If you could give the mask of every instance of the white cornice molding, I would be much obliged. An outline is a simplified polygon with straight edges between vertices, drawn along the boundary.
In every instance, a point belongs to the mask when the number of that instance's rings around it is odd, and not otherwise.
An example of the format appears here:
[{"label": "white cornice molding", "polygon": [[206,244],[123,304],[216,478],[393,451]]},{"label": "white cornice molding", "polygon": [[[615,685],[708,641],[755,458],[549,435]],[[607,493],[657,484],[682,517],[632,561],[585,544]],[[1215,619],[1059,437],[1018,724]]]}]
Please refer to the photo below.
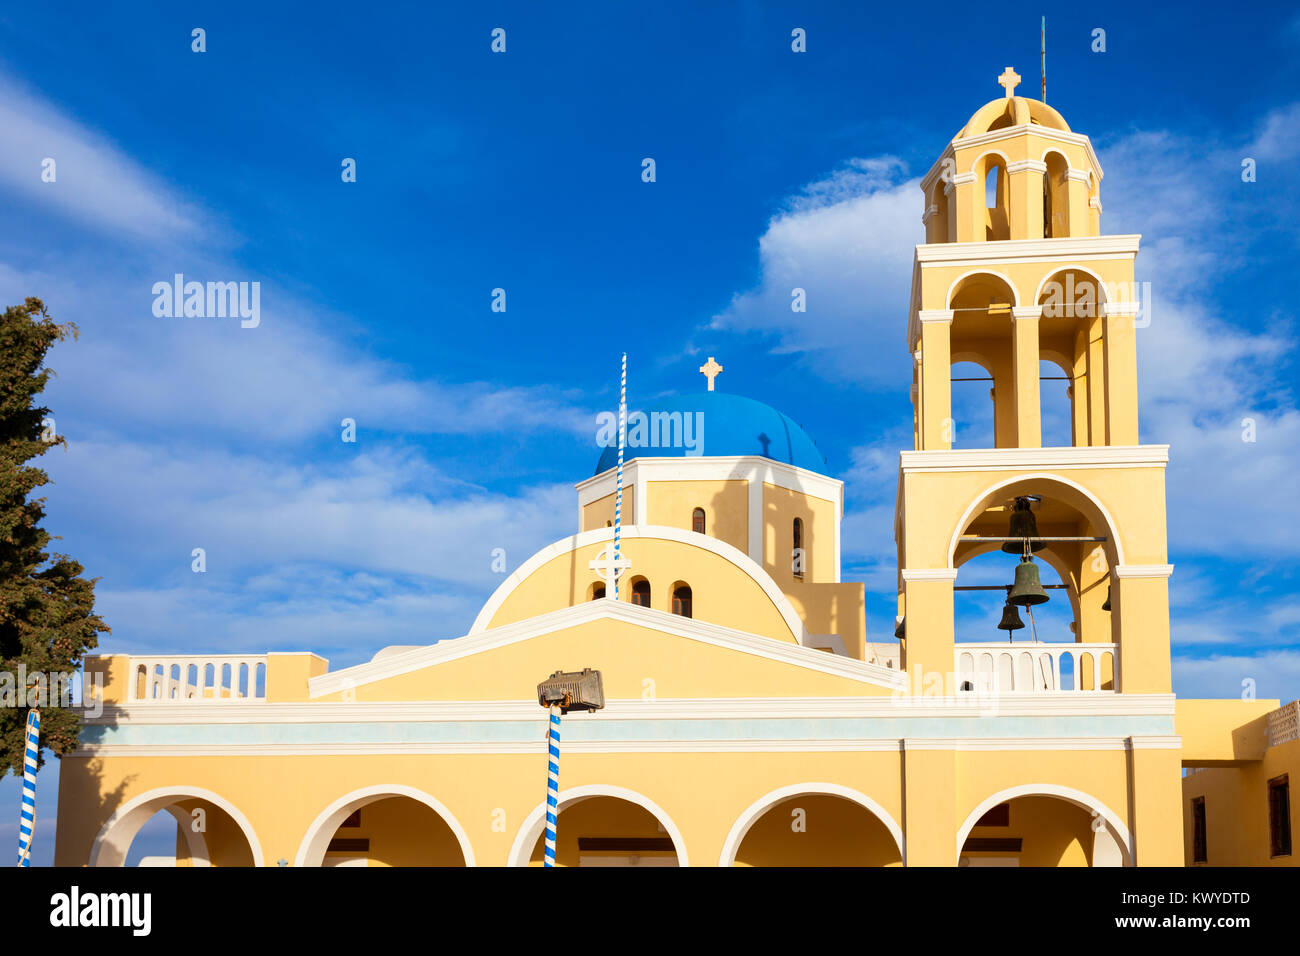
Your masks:
[{"label": "white cornice molding", "polygon": [[[944,168],[943,159],[948,158],[956,162],[956,151],[983,147],[1030,133],[1051,141],[1081,146],[1085,149],[1088,160],[1096,171],[1099,178],[1104,177],[1104,172],[1088,135],[1060,130],[1031,123],[1008,127],[969,137],[955,137],[946,147],[921,180],[921,188],[928,192]],[[954,177],[964,175],[975,178],[972,172],[956,173]]]},{"label": "white cornice molding", "polygon": [[1046,173],[1047,169],[1046,163],[1038,160],[1027,159],[1008,163],[1006,167],[1008,174],[1013,174],[1026,171],[1032,171],[1041,174]]},{"label": "white cornice molding", "polygon": [[974,183],[976,179],[975,173],[971,171],[954,173],[950,181],[955,186],[963,184]]},{"label": "white cornice molding", "polygon": [[965,138],[955,139],[952,143],[954,151],[980,148],[1029,133],[1045,139],[1084,147],[1089,161],[1100,177],[1104,176],[1101,165],[1088,136],[1084,134],[1069,132],[1031,123],[1012,126]]},{"label": "white cornice molding", "polygon": [[1104,446],[980,449],[961,449],[900,452],[900,469],[904,474],[934,472],[977,471],[1007,471],[1048,468],[1062,470],[1096,468],[1167,467],[1169,445],[1140,445],[1136,446]]},{"label": "white cornice molding", "polygon": [[1136,316],[1141,310],[1141,303],[1137,301],[1118,301],[1114,302],[1101,302],[1103,316],[1117,315],[1128,316]]},{"label": "white cornice molding", "polygon": [[[564,753],[605,754],[634,753],[766,753],[950,751],[961,752],[1055,751],[1119,751],[1143,749],[1181,750],[1181,736],[1149,736],[1135,737],[1074,737],[958,738],[743,739],[739,740],[644,739],[564,742]],[[101,744],[84,745],[64,756],[81,758],[138,757],[367,756],[380,755],[537,754],[537,740],[517,741],[327,743],[277,743],[162,745]]]},{"label": "white cornice molding", "polygon": [[[907,696],[869,697],[775,697],[610,699],[604,709],[595,713],[574,712],[565,717],[566,722],[579,721],[832,718],[861,719],[988,717],[993,707],[997,716],[1022,717],[1085,716],[1174,716],[1174,694],[1110,694],[1087,696],[1067,692],[1053,695],[1016,695],[998,698]],[[201,703],[139,703],[105,706],[100,716],[83,718],[87,726],[234,724],[386,723],[543,720],[545,713],[533,699],[509,701],[406,701],[352,702],[330,701],[259,702],[230,706]]]},{"label": "white cornice molding", "polygon": [[899,572],[904,582],[951,582],[955,580],[958,572],[956,568],[941,568],[919,569],[903,569]]},{"label": "white cornice molding", "polygon": [[[810,670],[891,689],[906,686],[906,678],[897,671],[882,666],[844,658],[796,643],[789,643],[605,597],[495,628],[485,629],[426,647],[312,678],[308,682],[309,695],[314,698],[406,674],[598,620],[619,621]],[[797,639],[806,639],[806,630],[795,615]]]},{"label": "white cornice molding", "polygon": [[1066,173],[1067,180],[1072,180],[1081,182],[1087,185],[1091,185],[1091,174],[1087,169],[1069,168]]},{"label": "white cornice molding", "polygon": [[[1078,736],[1057,738],[906,738],[903,742],[905,751],[1089,751],[1103,750],[1124,751],[1131,749],[1181,749],[1181,738],[1176,736],[1114,737],[1094,737]],[[1131,741],[1143,740],[1141,747],[1131,747]]]},{"label": "white cornice molding", "polygon": [[1133,258],[1139,252],[1141,234],[1089,237],[1071,237],[920,244],[916,246],[916,259],[922,267],[952,265],[992,265],[999,262],[1014,261],[1030,262],[1088,258]]},{"label": "white cornice molding", "polygon": [[951,324],[955,314],[954,310],[948,309],[936,309],[934,310],[921,310],[917,312],[918,321],[923,324],[933,323],[942,324]]},{"label": "white cornice molding", "polygon": [[1042,305],[1032,305],[1030,306],[1013,306],[1011,310],[1013,320],[1034,319],[1040,319],[1042,312]]},{"label": "white cornice molding", "polygon": [[1089,202],[1090,207],[1095,208],[1101,214],[1103,209],[1101,200],[1097,197],[1090,197]]},{"label": "white cornice molding", "polygon": [[[843,484],[841,480],[790,464],[758,456],[647,457],[641,456],[624,464],[624,487],[639,479],[643,482],[736,480],[743,481],[756,480],[832,502],[837,505],[837,512],[842,514]],[[580,507],[616,493],[617,468],[610,468],[600,474],[576,483]]]},{"label": "white cornice molding", "polygon": [[1171,564],[1160,564],[1158,565],[1118,565],[1111,570],[1116,578],[1158,578],[1162,579],[1170,577],[1175,567]]}]

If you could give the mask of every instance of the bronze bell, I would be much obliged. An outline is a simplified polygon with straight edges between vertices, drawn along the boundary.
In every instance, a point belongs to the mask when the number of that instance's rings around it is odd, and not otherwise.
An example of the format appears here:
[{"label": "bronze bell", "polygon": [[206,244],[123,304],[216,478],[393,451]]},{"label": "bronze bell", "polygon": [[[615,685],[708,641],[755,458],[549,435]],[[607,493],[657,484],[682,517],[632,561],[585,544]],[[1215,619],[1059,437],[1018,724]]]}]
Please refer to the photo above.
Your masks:
[{"label": "bronze bell", "polygon": [[1102,606],[1102,611],[1111,611],[1111,586],[1108,584],[1107,598]]},{"label": "bronze bell", "polygon": [[1008,595],[1007,603],[1019,606],[1031,606],[1047,602],[1049,597],[1041,585],[1038,569],[1031,556],[1025,555],[1021,560],[1016,569],[1014,582]]},{"label": "bronze bell", "polygon": [[[1019,555],[1024,553],[1024,538],[1032,539],[1038,537],[1036,519],[1032,511],[1029,497],[1016,497],[1011,515],[1008,536],[1018,540],[1003,542],[1001,550],[1006,553]],[[1033,552],[1041,551],[1045,544],[1041,541],[1035,541],[1029,546]]]},{"label": "bronze bell", "polygon": [[905,617],[897,623],[894,635],[896,639],[901,639],[905,638]]},{"label": "bronze bell", "polygon": [[997,627],[1008,632],[1024,628],[1024,624],[1018,613],[1017,607],[1008,601],[1004,606],[1001,620]]}]

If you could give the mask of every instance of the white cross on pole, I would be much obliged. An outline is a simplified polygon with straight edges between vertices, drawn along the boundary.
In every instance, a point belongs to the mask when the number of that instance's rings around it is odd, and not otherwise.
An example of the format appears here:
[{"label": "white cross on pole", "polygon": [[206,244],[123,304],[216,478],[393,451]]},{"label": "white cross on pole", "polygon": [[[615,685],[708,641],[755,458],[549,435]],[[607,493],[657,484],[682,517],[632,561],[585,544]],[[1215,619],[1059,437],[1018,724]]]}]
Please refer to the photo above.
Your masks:
[{"label": "white cross on pole", "polygon": [[998,83],[1004,87],[1006,98],[1012,98],[1014,89],[1022,79],[1011,66],[1005,68],[1004,72],[998,79]]},{"label": "white cross on pole", "polygon": [[616,559],[612,558],[611,547],[607,547],[601,550],[596,558],[589,562],[589,568],[597,572],[606,580],[606,591],[605,596],[610,599],[615,599],[617,579],[623,572],[631,567],[631,561],[625,556],[621,556]]}]

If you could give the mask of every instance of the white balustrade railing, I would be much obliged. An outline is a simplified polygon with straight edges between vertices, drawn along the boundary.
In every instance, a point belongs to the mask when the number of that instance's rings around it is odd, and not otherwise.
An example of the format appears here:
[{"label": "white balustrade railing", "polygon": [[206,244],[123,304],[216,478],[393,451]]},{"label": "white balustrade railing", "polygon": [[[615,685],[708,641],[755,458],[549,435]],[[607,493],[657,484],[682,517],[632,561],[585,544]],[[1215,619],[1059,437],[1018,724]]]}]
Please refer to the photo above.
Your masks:
[{"label": "white balustrade railing", "polygon": [[1118,691],[1118,645],[1110,643],[982,642],[955,644],[954,651],[956,685],[959,691],[979,694],[1110,693]]},{"label": "white balustrade railing", "polygon": [[127,700],[133,702],[179,703],[184,702],[243,702],[266,701],[267,655],[185,655],[181,656],[131,656]]}]

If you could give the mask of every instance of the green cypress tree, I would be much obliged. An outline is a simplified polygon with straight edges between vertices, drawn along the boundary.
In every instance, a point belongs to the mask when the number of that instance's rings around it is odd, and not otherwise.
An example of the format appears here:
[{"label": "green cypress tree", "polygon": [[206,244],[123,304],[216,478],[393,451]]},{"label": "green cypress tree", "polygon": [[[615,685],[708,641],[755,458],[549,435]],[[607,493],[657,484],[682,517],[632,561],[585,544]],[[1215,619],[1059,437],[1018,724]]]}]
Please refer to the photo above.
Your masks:
[{"label": "green cypress tree", "polygon": [[[53,343],[78,335],[75,324],[56,324],[40,299],[28,297],[23,305],[6,308],[0,321],[0,669],[16,677],[21,663],[29,677],[38,673],[47,675],[75,672],[87,650],[98,646],[97,634],[110,631],[94,610],[94,588],[98,579],[85,579],[82,565],[66,555],[46,552],[51,537],[42,527],[45,499],[30,497],[34,491],[50,481],[45,471],[27,464],[56,444],[66,445],[64,439],[45,432],[49,409],[34,404],[53,373],[43,363]],[[8,771],[22,774],[28,695],[20,686],[12,706],[0,706],[0,778]],[[58,699],[49,699],[41,710],[41,743],[60,756],[76,748],[81,719],[76,712],[58,707]]]}]

